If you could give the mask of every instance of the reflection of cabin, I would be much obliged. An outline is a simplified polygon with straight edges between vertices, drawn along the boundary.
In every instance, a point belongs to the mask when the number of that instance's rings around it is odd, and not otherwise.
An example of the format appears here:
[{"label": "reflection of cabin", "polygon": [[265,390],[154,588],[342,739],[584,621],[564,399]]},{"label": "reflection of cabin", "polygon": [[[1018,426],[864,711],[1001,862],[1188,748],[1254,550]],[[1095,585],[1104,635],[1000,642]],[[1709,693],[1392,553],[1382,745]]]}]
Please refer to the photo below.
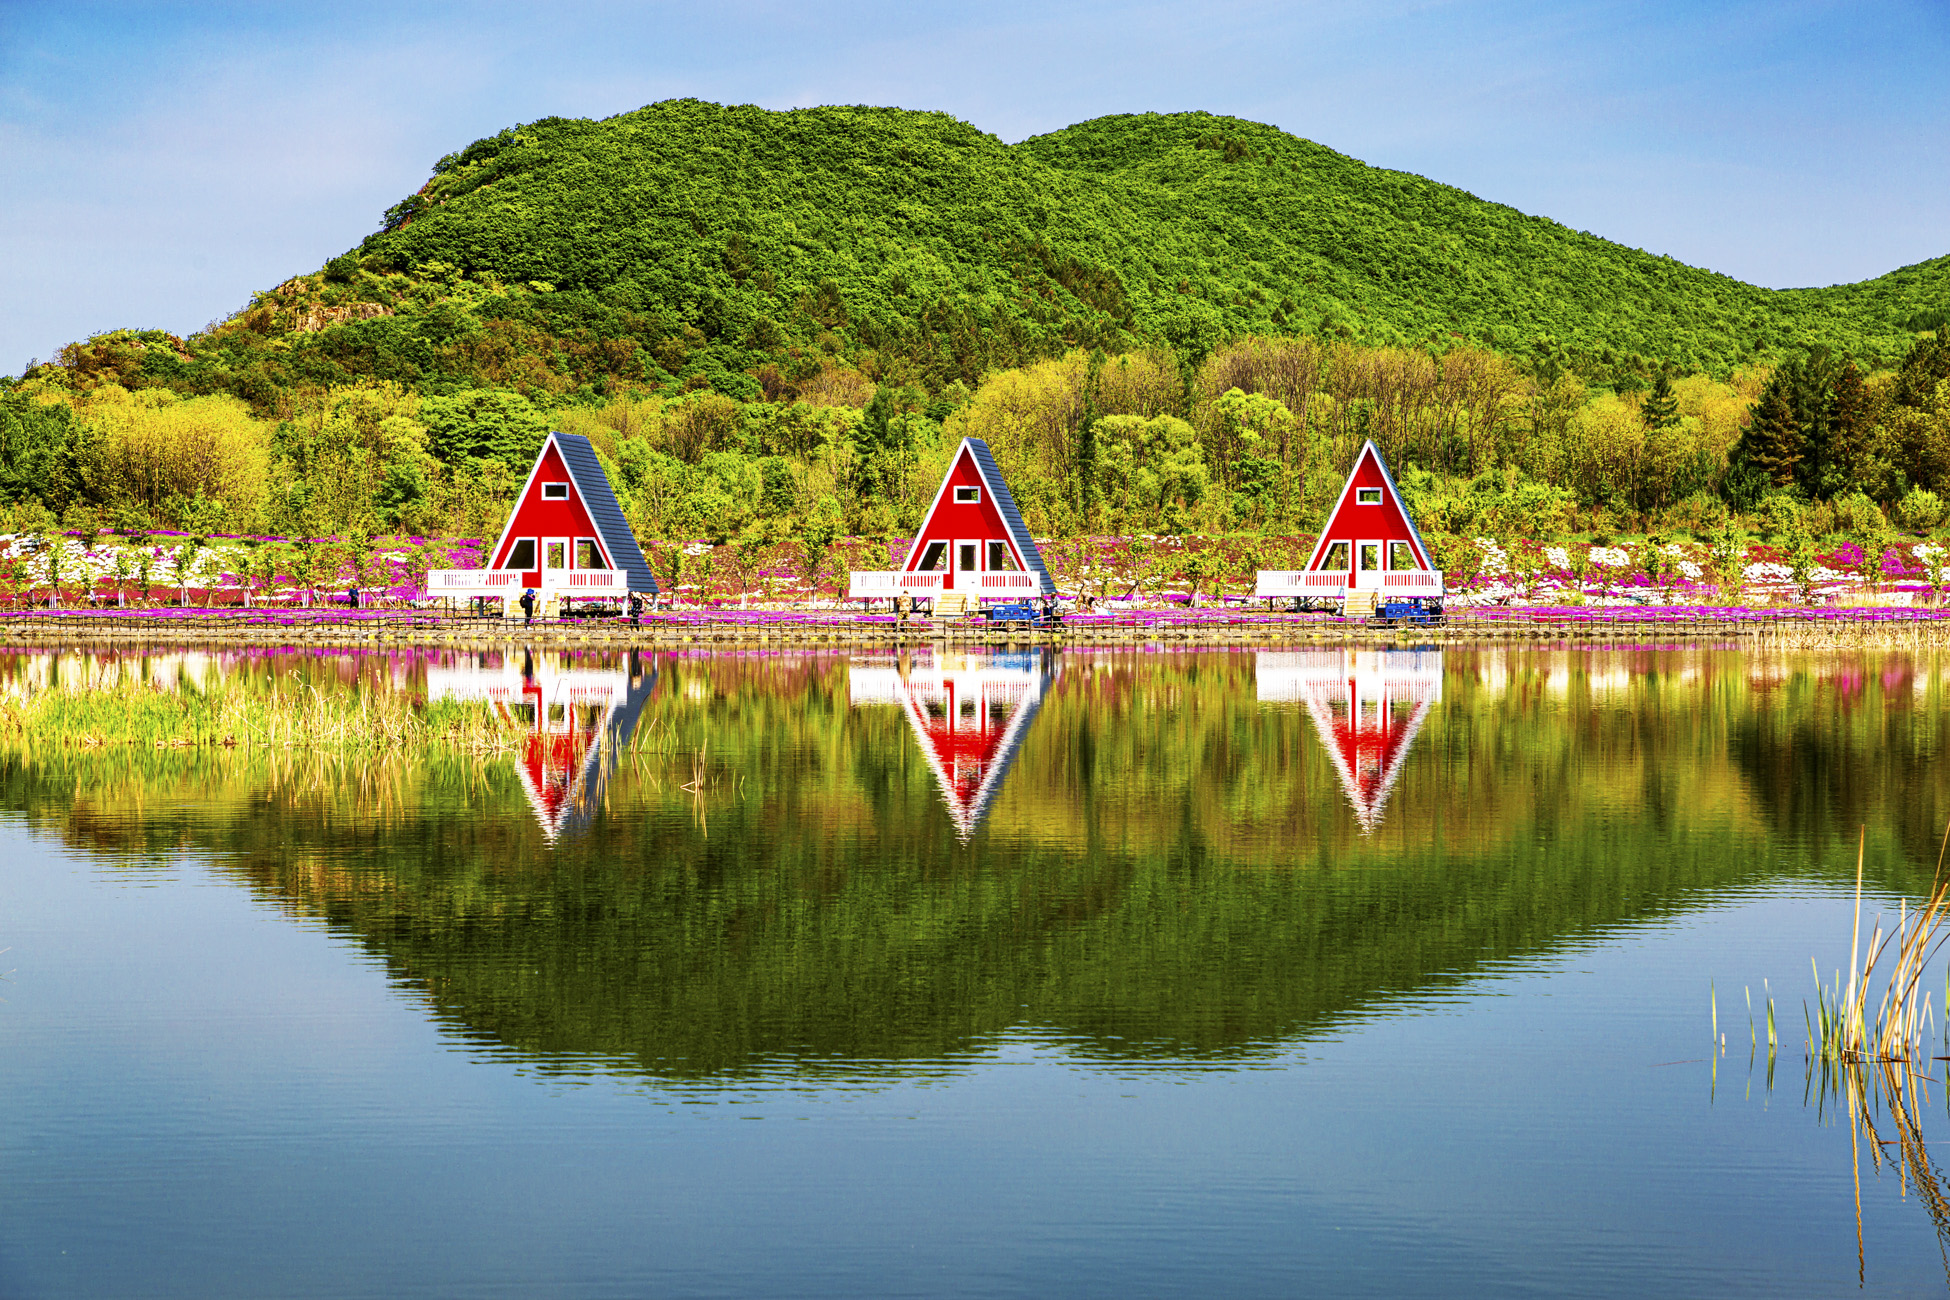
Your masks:
[{"label": "reflection of cabin", "polygon": [[1444,583],[1376,444],[1366,441],[1303,571],[1259,571],[1254,595],[1264,598],[1303,598],[1341,602],[1344,612],[1372,612],[1377,600],[1439,600],[1444,594]]},{"label": "reflection of cabin", "polygon": [[1055,594],[1055,586],[989,449],[983,439],[963,438],[900,571],[853,571],[849,587],[850,599],[891,598],[903,592],[926,599],[954,591],[977,601]]},{"label": "reflection of cabin", "polygon": [[434,596],[495,598],[502,602],[503,613],[513,618],[522,592],[534,588],[540,603],[599,600],[618,605],[631,591],[654,597],[658,586],[588,438],[558,432],[550,434],[540,451],[500,537],[480,570],[434,570],[428,574],[427,593]]},{"label": "reflection of cabin", "polygon": [[892,704],[902,708],[941,789],[951,818],[963,840],[969,839],[985,817],[1058,669],[1046,653],[920,653],[878,663],[857,659],[849,667],[851,705]]},{"label": "reflection of cabin", "polygon": [[1259,652],[1256,657],[1257,698],[1264,703],[1297,703],[1307,708],[1365,834],[1377,827],[1406,755],[1432,706],[1441,700],[1443,658],[1441,650],[1380,650]]},{"label": "reflection of cabin", "polygon": [[615,668],[566,667],[555,654],[503,658],[500,663],[450,667],[428,666],[428,699],[488,700],[503,716],[522,716],[529,725],[516,771],[547,839],[584,828],[601,800],[608,776],[634,731],[642,709],[656,683],[656,670],[633,654]]}]

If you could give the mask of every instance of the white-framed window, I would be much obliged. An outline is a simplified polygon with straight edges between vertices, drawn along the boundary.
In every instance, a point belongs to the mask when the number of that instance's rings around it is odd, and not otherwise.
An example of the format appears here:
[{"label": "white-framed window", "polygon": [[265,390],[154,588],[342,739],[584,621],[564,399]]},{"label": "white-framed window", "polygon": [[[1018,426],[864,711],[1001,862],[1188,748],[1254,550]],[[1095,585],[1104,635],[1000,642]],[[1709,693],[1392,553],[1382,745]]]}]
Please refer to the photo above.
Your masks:
[{"label": "white-framed window", "polygon": [[1388,545],[1388,568],[1392,571],[1414,571],[1417,567],[1410,543],[1404,541],[1391,541]]},{"label": "white-framed window", "polygon": [[1321,565],[1321,570],[1346,572],[1349,568],[1350,546],[1348,541],[1340,540],[1329,543]]},{"label": "white-framed window", "polygon": [[607,568],[600,547],[594,538],[577,538],[575,545],[575,568],[582,570],[598,570]]},{"label": "white-framed window", "polygon": [[546,500],[567,500],[569,494],[567,482],[544,482],[541,489],[542,498]]},{"label": "white-framed window", "polygon": [[954,502],[958,504],[968,504],[979,503],[981,499],[981,489],[977,486],[956,486],[954,490]]},{"label": "white-framed window", "polygon": [[948,543],[944,541],[934,541],[928,543],[917,566],[917,571],[929,572],[947,569],[947,557]]},{"label": "white-framed window", "polygon": [[532,569],[536,567],[536,540],[531,537],[514,540],[509,549],[505,568],[519,570]]},{"label": "white-framed window", "polygon": [[1382,501],[1382,492],[1380,488],[1356,488],[1356,503],[1360,505],[1380,505]]},{"label": "white-framed window", "polygon": [[992,572],[1003,572],[1014,571],[1016,567],[1008,542],[992,540],[987,543],[987,569]]}]

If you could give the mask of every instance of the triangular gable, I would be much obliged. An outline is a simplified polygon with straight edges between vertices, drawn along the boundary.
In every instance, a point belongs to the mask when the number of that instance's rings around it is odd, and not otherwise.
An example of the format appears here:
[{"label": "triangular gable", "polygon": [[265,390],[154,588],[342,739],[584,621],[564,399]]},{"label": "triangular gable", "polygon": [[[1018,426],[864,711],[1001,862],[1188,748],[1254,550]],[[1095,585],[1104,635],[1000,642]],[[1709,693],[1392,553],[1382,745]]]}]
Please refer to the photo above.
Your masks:
[{"label": "triangular gable", "polygon": [[585,436],[557,433],[553,435],[576,490],[599,535],[611,566],[629,574],[630,590],[653,595],[659,588],[648,561],[642,552],[590,441]]},{"label": "triangular gable", "polygon": [[[548,841],[583,828],[601,803],[609,775],[633,733],[658,677],[654,662],[631,653],[625,666],[613,669],[564,668],[554,655],[525,656],[519,665],[509,659],[497,667],[429,666],[426,674],[428,699],[486,699],[504,719],[516,719],[515,707],[526,707],[528,733],[513,768]],[[561,726],[550,720],[551,705],[563,708]],[[585,720],[583,711],[594,708],[595,717]]]},{"label": "triangular gable", "polygon": [[[935,778],[960,839],[969,840],[985,818],[1001,788],[1055,673],[1046,655],[1002,654],[989,657],[975,670],[931,670],[923,664],[908,671],[855,664],[849,671],[852,703],[892,703],[900,706],[915,734],[921,752]],[[960,692],[971,689],[981,691],[975,726],[962,727],[959,712]],[[988,716],[987,707],[1002,701],[1010,711],[999,727]],[[930,702],[942,706],[939,718],[929,709]]]},{"label": "triangular gable", "polygon": [[659,590],[653,571],[638,544],[590,441],[585,436],[551,432],[534,459],[499,539],[488,553],[489,563],[501,555],[520,523],[522,508],[536,489],[536,481],[551,447],[555,448],[583,511],[587,515],[607,566],[627,573],[630,590],[654,596]]},{"label": "triangular gable", "polygon": [[1043,591],[1054,593],[1055,587],[1033,538],[986,442],[979,438],[965,437],[952,458],[928,510],[916,532],[915,543],[903,564],[904,571],[911,571],[921,558],[921,539],[930,535],[932,525],[964,456],[968,457],[999,517],[1016,560],[1024,571],[1036,575]]},{"label": "triangular gable", "polygon": [[1259,652],[1255,667],[1257,697],[1263,703],[1297,702],[1304,705],[1341,783],[1363,835],[1379,826],[1388,800],[1419,730],[1441,695],[1444,658],[1439,650]]},{"label": "triangular gable", "polygon": [[1383,488],[1404,521],[1421,568],[1433,571],[1436,566],[1378,446],[1371,439],[1365,441],[1351,468],[1340,494],[1328,516],[1305,567],[1309,571],[1315,571],[1330,541],[1354,538],[1354,534],[1341,525],[1341,515],[1348,506],[1350,497],[1365,461],[1371,456],[1379,472]]},{"label": "triangular gable", "polygon": [[1307,707],[1364,834],[1370,834],[1379,825],[1403,761],[1432,706],[1426,699],[1414,705],[1407,719],[1395,719],[1388,700],[1381,700],[1376,723],[1367,723],[1351,714],[1345,720],[1334,713],[1328,700],[1317,696],[1308,700]]}]

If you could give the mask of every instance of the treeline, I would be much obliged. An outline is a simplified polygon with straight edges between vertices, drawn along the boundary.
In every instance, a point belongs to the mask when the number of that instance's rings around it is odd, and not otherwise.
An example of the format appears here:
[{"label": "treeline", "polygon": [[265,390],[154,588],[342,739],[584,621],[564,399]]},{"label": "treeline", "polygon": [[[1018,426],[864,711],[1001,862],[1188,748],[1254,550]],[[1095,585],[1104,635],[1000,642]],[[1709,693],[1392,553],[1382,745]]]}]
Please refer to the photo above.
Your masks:
[{"label": "treeline", "polygon": [[0,499],[19,528],[171,528],[196,533],[493,535],[549,428],[592,438],[640,535],[652,541],[910,536],[962,435],[987,439],[1039,535],[1304,533],[1319,525],[1363,439],[1373,438],[1391,459],[1426,531],[1501,537],[1724,527],[1732,511],[1769,518],[1805,511],[1817,535],[1872,511],[1913,529],[1935,528],[1950,497],[1950,329],[1917,340],[1897,369],[1869,373],[1817,350],[1781,367],[1741,369],[1726,379],[1661,374],[1641,392],[1590,388],[1571,371],[1551,377],[1485,349],[1372,347],[1312,336],[1253,336],[1223,344],[1190,368],[1168,349],[1070,354],[931,391],[834,369],[811,398],[741,401],[705,388],[669,397],[647,388],[554,403],[492,388],[426,396],[388,380],[297,391],[281,419],[256,414],[242,399],[99,382],[77,390],[41,376],[0,392]]}]

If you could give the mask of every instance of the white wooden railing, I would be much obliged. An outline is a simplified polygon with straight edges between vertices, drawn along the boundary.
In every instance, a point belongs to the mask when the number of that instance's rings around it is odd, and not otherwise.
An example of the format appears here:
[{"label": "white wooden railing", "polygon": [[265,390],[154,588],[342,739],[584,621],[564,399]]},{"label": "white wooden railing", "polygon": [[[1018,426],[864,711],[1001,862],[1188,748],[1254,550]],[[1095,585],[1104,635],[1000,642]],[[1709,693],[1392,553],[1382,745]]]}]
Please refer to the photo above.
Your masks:
[{"label": "white wooden railing", "polygon": [[[904,592],[918,596],[931,597],[949,590],[946,571],[851,571],[849,575],[849,599],[887,599]],[[1023,571],[1002,572],[964,572],[959,575],[959,584],[955,589],[977,598],[1030,595],[1040,593],[1040,580],[1036,574]]]},{"label": "white wooden railing", "polygon": [[849,599],[885,599],[894,597],[904,591],[915,596],[934,596],[944,589],[945,572],[873,571],[849,571]]},{"label": "white wooden railing", "polygon": [[504,594],[510,589],[523,589],[523,571],[474,569],[452,570],[436,569],[427,573],[427,589],[430,594]]},{"label": "white wooden railing", "polygon": [[1334,595],[1348,586],[1348,574],[1344,571],[1257,571],[1254,596],[1261,598]]},{"label": "white wooden railing", "polygon": [[1402,571],[1398,572],[1387,572],[1382,575],[1384,593],[1397,592],[1403,594],[1422,596],[1439,596],[1445,594],[1444,574],[1440,571]]},{"label": "white wooden railing", "polygon": [[[1349,574],[1345,571],[1258,571],[1254,595],[1258,598],[1331,597],[1342,595],[1349,587]],[[1363,576],[1370,581],[1377,576],[1381,579],[1380,587],[1383,594],[1409,596],[1442,596],[1445,592],[1444,574],[1439,571],[1397,571]],[[1365,581],[1360,586],[1367,589]]]},{"label": "white wooden railing", "polygon": [[[528,587],[524,580],[527,571],[478,569],[452,570],[429,570],[426,589],[430,595],[502,595],[517,594]],[[576,594],[619,594],[627,592],[628,574],[621,570],[542,570],[537,588],[541,592],[567,591]]]}]

